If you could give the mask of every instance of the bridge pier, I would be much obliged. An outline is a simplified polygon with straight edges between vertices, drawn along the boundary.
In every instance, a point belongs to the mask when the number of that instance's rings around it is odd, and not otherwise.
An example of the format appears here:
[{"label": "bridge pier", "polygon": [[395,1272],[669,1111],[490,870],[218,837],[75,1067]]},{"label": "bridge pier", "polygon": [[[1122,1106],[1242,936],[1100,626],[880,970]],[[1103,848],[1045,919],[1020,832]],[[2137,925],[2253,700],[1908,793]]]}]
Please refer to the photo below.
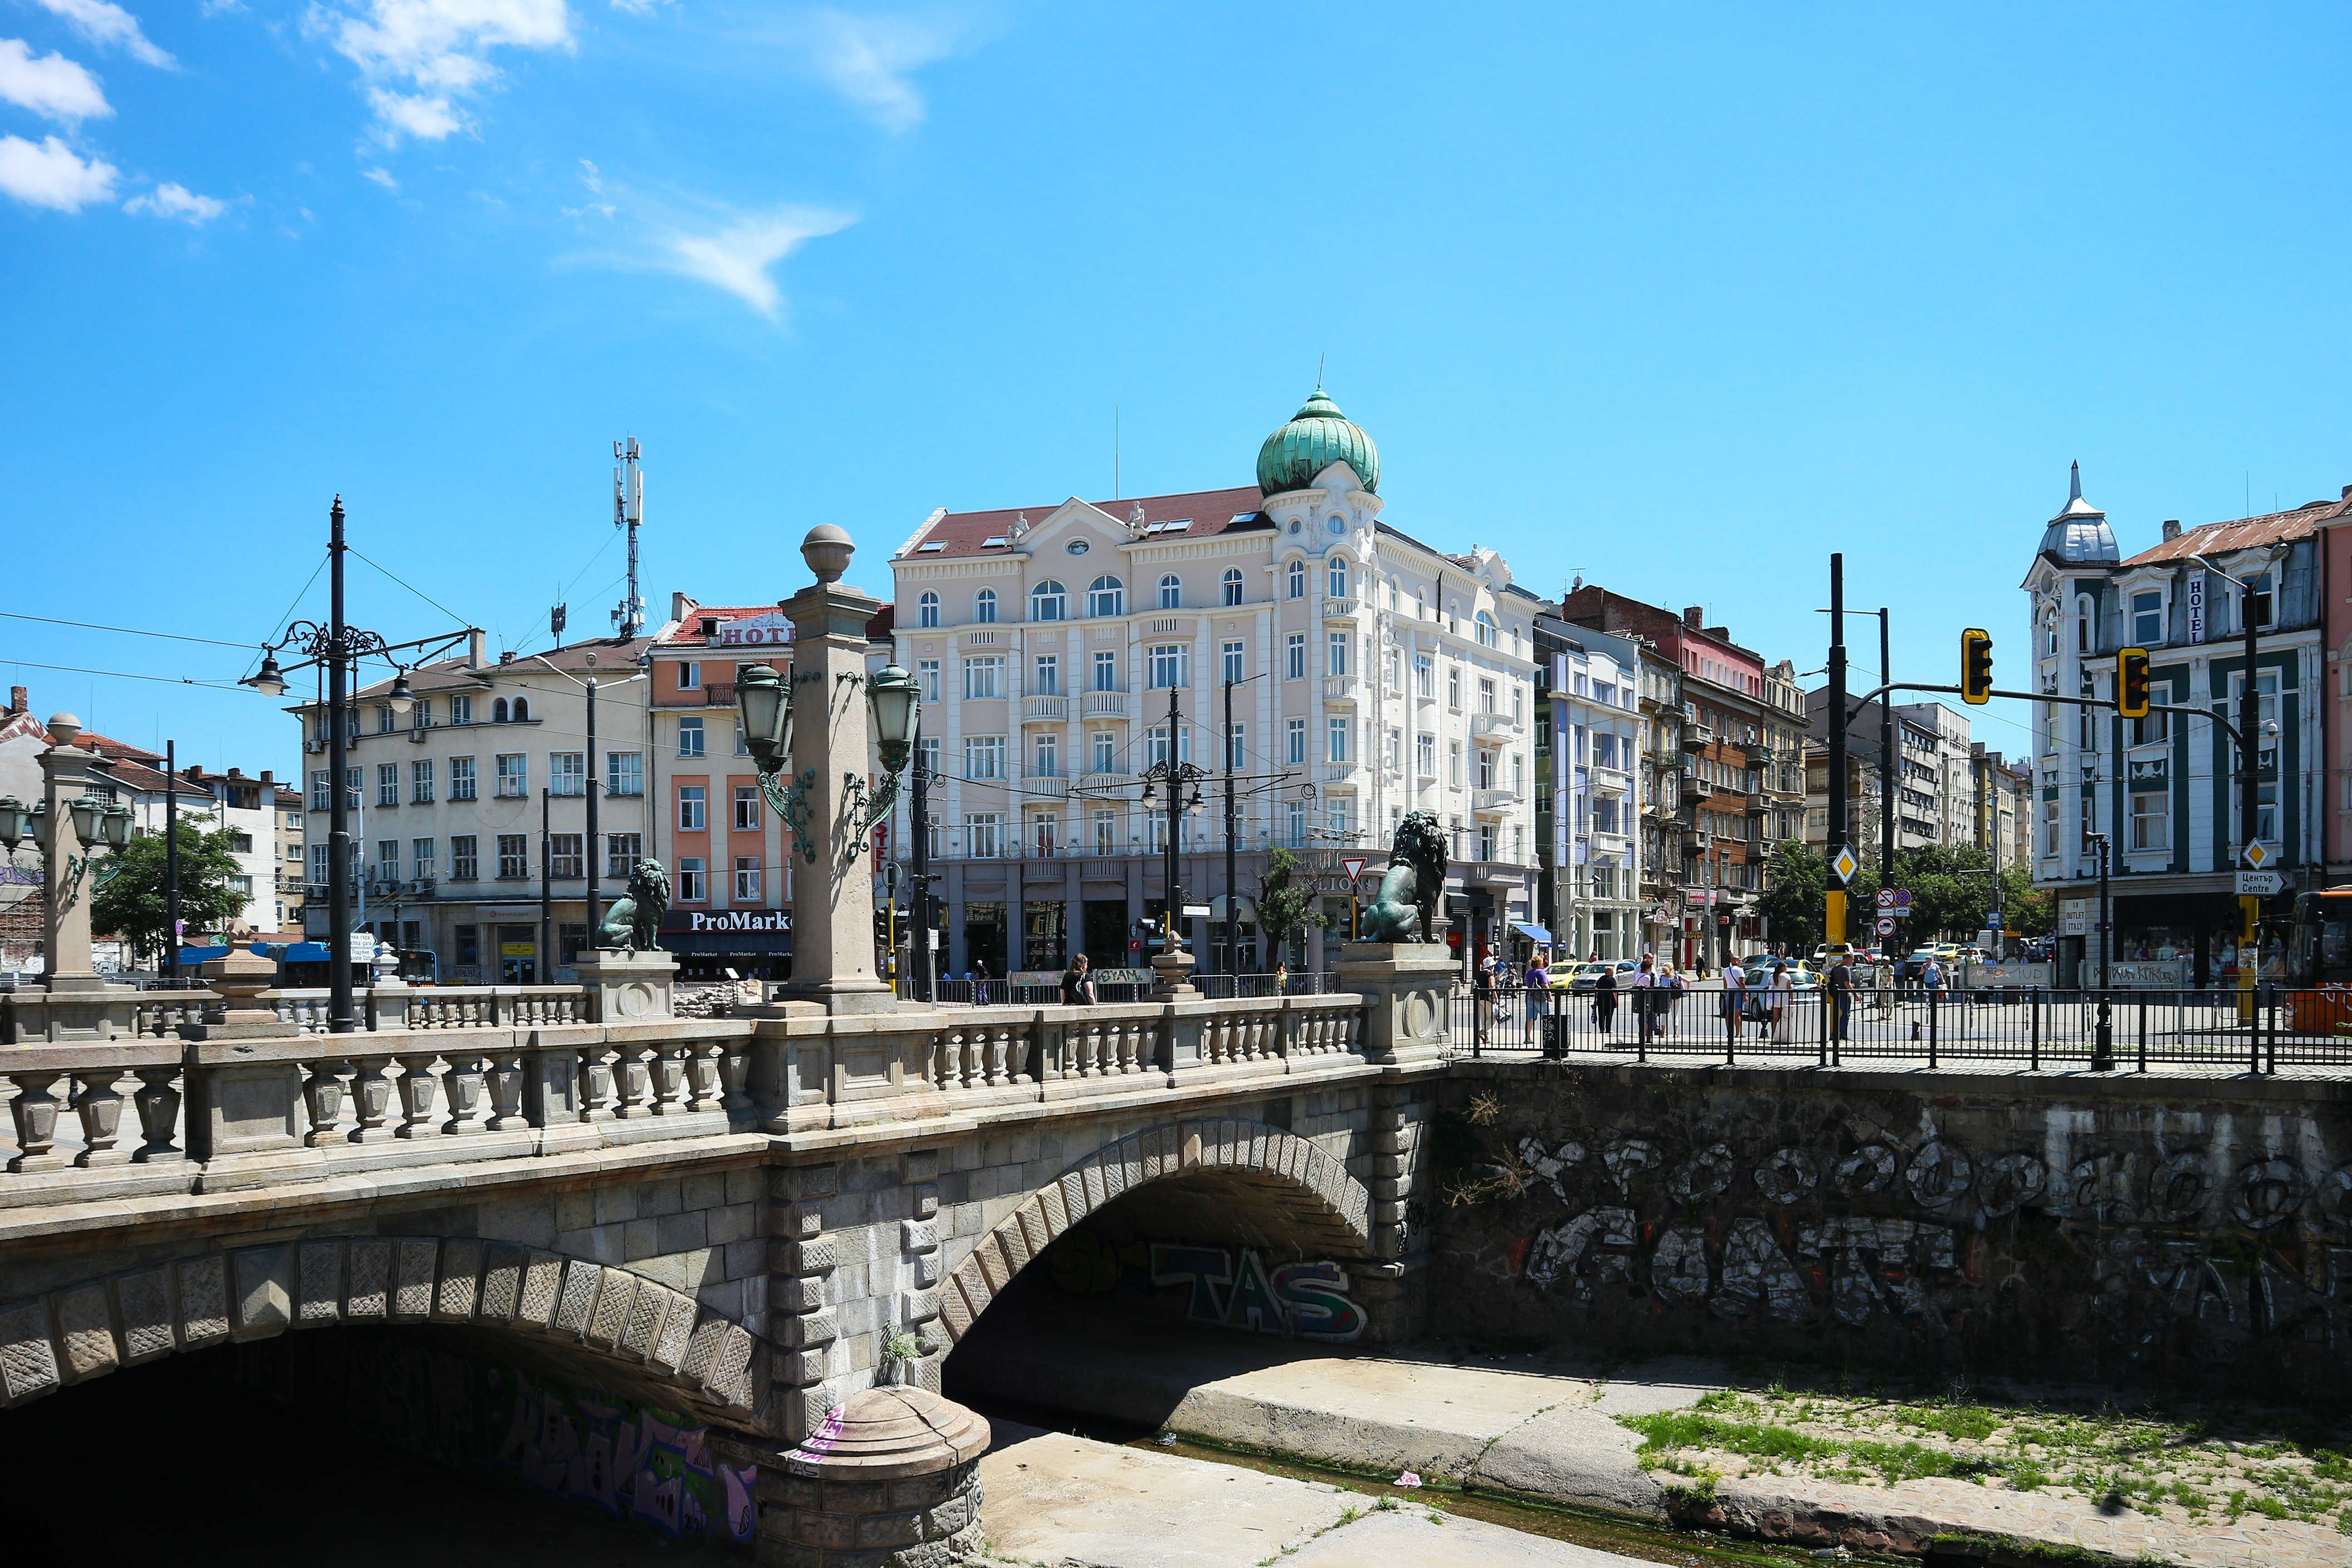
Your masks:
[{"label": "bridge pier", "polygon": [[990,1424],[971,1412],[921,1388],[877,1386],[851,1396],[799,1446],[787,1453],[762,1453],[730,1442],[730,1457],[759,1465],[757,1561],[784,1568],[941,1568],[976,1557],[982,1544],[980,1511],[983,1497],[976,1463],[990,1443]]}]

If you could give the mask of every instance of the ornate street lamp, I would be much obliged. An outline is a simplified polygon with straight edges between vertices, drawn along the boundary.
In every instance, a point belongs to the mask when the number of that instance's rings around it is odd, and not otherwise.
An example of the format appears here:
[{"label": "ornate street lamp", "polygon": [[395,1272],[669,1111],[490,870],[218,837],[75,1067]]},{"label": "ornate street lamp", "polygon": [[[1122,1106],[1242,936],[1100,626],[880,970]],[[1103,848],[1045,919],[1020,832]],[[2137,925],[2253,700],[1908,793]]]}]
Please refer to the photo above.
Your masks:
[{"label": "ornate street lamp", "polygon": [[868,679],[868,694],[877,749],[886,776],[893,779],[905,768],[910,753],[920,698],[916,681],[903,668],[892,663]]},{"label": "ornate street lamp", "polygon": [[763,774],[789,764],[793,733],[793,720],[789,689],[773,666],[763,663],[751,666],[737,676],[738,708],[747,748]]},{"label": "ornate street lamp", "polygon": [[28,834],[34,832],[34,820],[36,814],[12,795],[0,795],[0,847],[13,852]]}]

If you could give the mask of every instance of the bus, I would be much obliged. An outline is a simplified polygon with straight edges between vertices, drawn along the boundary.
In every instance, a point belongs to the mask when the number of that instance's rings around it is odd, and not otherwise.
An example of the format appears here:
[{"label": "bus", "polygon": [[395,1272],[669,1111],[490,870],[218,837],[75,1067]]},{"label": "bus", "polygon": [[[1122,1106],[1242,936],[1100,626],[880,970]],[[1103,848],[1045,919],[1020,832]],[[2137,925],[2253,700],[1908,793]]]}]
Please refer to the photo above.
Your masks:
[{"label": "bus", "polygon": [[2286,958],[2286,984],[2296,988],[2308,988],[2334,984],[2352,984],[2352,886],[2299,893],[2294,900]]}]

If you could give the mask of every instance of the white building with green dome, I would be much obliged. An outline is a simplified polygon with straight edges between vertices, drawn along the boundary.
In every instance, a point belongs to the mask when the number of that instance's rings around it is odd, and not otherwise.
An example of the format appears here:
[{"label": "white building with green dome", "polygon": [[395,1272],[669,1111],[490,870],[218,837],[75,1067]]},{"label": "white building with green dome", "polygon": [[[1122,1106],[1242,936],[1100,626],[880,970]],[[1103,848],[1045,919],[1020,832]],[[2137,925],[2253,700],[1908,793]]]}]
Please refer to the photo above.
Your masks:
[{"label": "white building with green dome", "polygon": [[[1230,764],[1239,802],[1236,950],[1199,919],[1189,931],[1206,973],[1270,970],[1276,958],[1257,942],[1252,898],[1271,848],[1290,848],[1318,883],[1333,932],[1345,936],[1354,912],[1343,860],[1367,858],[1361,892],[1374,887],[1394,826],[1409,810],[1428,810],[1450,835],[1452,935],[1466,960],[1532,916],[1535,866],[1533,617],[1540,605],[1493,550],[1444,552],[1384,521],[1377,445],[1320,388],[1260,447],[1254,485],[1168,495],[929,514],[893,557],[896,656],[923,684],[922,758],[941,780],[929,793],[929,849],[947,909],[943,973],[1057,972],[1080,951],[1099,969],[1135,965],[1136,921],[1160,908],[1166,814],[1142,805],[1140,773],[1171,752],[1216,774],[1179,831],[1187,900],[1226,910],[1223,777]],[[1294,944],[1291,966],[1323,970],[1338,947],[1317,931]],[[894,851],[904,858],[910,824],[903,798]]]}]

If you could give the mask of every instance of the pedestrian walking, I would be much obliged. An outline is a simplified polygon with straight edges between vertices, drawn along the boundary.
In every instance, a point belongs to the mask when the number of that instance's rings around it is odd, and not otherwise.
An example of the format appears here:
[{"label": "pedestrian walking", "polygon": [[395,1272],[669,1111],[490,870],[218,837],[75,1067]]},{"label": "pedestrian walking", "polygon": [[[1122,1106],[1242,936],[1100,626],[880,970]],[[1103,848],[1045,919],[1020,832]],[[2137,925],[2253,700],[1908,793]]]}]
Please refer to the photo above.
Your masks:
[{"label": "pedestrian walking", "polygon": [[1525,977],[1525,984],[1523,1043],[1543,1043],[1540,1039],[1549,995],[1549,976],[1544,954],[1539,950],[1533,959]]},{"label": "pedestrian walking", "polygon": [[1633,1005],[1638,1038],[1646,1045],[1655,1032],[1656,978],[1651,956],[1645,954],[1641,960],[1632,981],[1634,989]]},{"label": "pedestrian walking", "polygon": [[1921,970],[1919,977],[1921,988],[1931,1001],[1940,1000],[1944,984],[1943,971],[1936,957],[1930,954]]},{"label": "pedestrian walking", "polygon": [[1793,984],[1786,960],[1775,960],[1766,997],[1768,1037],[1776,1041],[1785,1039],[1784,1026],[1787,1006],[1793,994]]},{"label": "pedestrian walking", "polygon": [[987,1005],[990,977],[986,965],[983,962],[976,963],[972,975],[972,998],[974,1005]]},{"label": "pedestrian walking", "polygon": [[1841,954],[1829,971],[1826,984],[1830,1011],[1830,1038],[1842,1044],[1845,1039],[1853,1000],[1853,974],[1850,954]]},{"label": "pedestrian walking", "polygon": [[1595,1022],[1598,1032],[1605,1037],[1612,1032],[1614,1016],[1618,1003],[1618,986],[1613,966],[1604,966],[1596,979],[1593,988]]},{"label": "pedestrian walking", "polygon": [[1727,1041],[1736,1044],[1739,1032],[1741,1016],[1745,1003],[1746,973],[1735,961],[1727,961],[1722,972],[1723,986],[1719,1009],[1726,1027]]},{"label": "pedestrian walking", "polygon": [[1664,1022],[1661,1033],[1676,1032],[1679,1003],[1688,992],[1689,984],[1685,976],[1669,963],[1661,963],[1659,985],[1663,1005]]},{"label": "pedestrian walking", "polygon": [[1472,979],[1473,1005],[1473,1047],[1483,1045],[1489,1035],[1489,1018],[1500,1016],[1496,1005],[1496,991],[1494,976],[1488,967],[1482,965],[1475,970]]},{"label": "pedestrian walking", "polygon": [[1075,957],[1061,980],[1061,1000],[1063,1005],[1072,1006],[1088,1006],[1097,1005],[1096,983],[1091,975],[1088,958],[1083,952]]}]

